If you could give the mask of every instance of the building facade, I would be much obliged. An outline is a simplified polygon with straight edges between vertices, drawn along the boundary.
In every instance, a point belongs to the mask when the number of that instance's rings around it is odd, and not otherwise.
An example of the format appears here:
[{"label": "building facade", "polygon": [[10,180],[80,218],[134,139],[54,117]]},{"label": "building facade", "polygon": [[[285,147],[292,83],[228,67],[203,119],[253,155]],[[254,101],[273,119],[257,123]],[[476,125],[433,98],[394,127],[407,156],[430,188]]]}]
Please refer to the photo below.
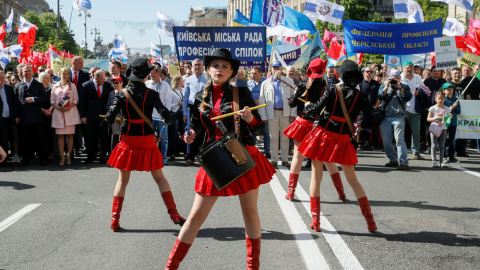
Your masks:
[{"label": "building facade", "polygon": [[227,26],[227,8],[223,7],[196,7],[190,9],[189,20],[184,26],[205,27],[207,26],[212,27],[222,27]]},{"label": "building facade", "polygon": [[14,18],[13,20],[14,24],[19,22],[19,17],[27,12],[27,9],[22,6],[15,1],[9,0],[0,0],[0,22],[4,23],[5,19],[9,16],[12,9],[14,10]]},{"label": "building facade", "polygon": [[50,8],[48,4],[45,0],[15,0],[15,2],[16,2],[23,7],[28,11],[30,11],[34,12],[39,15],[45,13],[50,12]]}]

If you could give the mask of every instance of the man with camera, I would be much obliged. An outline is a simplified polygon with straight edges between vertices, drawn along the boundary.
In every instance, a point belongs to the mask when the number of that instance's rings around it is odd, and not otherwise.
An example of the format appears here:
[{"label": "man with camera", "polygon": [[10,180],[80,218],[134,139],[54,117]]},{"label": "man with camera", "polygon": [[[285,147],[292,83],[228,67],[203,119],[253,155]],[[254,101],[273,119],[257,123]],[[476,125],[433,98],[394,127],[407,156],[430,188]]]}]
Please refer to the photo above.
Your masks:
[{"label": "man with camera", "polygon": [[[407,151],[404,137],[405,127],[405,117],[406,113],[405,104],[412,98],[412,94],[408,85],[400,83],[401,78],[400,73],[397,69],[392,69],[384,84],[381,85],[378,92],[378,98],[376,106],[385,112],[385,117],[380,126],[384,149],[389,161],[389,162],[384,165],[387,167],[395,167],[399,170],[408,170],[408,164]],[[394,137],[395,139],[397,149],[396,153],[392,142]]]}]

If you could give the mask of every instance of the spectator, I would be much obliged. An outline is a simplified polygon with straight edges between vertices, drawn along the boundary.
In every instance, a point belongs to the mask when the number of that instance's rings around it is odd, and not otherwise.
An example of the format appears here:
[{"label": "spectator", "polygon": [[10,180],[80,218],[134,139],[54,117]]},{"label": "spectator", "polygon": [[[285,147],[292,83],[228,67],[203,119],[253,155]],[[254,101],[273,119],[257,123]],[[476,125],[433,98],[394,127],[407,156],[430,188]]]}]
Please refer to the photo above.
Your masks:
[{"label": "spectator", "polygon": [[[381,85],[377,81],[373,80],[373,76],[374,70],[370,67],[366,67],[363,72],[363,81],[359,85],[361,90],[367,97],[371,105],[374,106],[376,105],[378,97],[378,91]],[[363,128],[360,133],[361,141],[365,141],[364,146],[363,144],[363,149],[367,149],[369,148],[373,149],[379,146],[380,143],[379,138],[379,127],[373,127],[369,135]]]},{"label": "spectator", "polygon": [[39,66],[38,69],[38,74],[39,74],[46,71],[46,66]]},{"label": "spectator", "polygon": [[[184,90],[183,105],[183,119],[186,124],[187,120],[187,108],[191,109],[191,115],[195,110],[199,110],[194,106],[195,96],[198,92],[203,91],[207,81],[203,66],[203,61],[200,59],[194,59],[193,62],[194,68],[193,70],[194,74],[186,79],[185,84]],[[203,140],[202,136],[197,136],[193,142],[190,146],[190,153],[186,155],[186,160],[185,165],[189,166],[194,164],[194,158],[198,152]]]},{"label": "spectator", "polygon": [[403,65],[403,72],[401,76],[401,83],[408,85],[412,92],[412,98],[407,102],[406,111],[406,118],[411,131],[411,147],[413,154],[413,159],[424,160],[424,158],[420,154],[420,132],[421,114],[427,109],[429,104],[426,93],[418,88],[421,86],[424,86],[422,79],[419,75],[413,73],[413,63],[410,61],[406,61]]},{"label": "spectator", "polygon": [[296,71],[294,67],[292,66],[288,66],[286,70],[286,77],[287,77],[293,80],[294,84],[294,86],[298,86],[300,84],[300,80],[296,78]]},{"label": "spectator", "polygon": [[[76,88],[77,96],[80,96],[82,89],[82,85],[86,82],[90,80],[90,78],[87,72],[83,71],[84,59],[80,56],[75,56],[72,60],[72,67],[70,70],[70,74],[69,81],[73,83]],[[85,125],[75,125],[74,143],[75,151],[75,156],[81,156],[80,155],[80,149],[82,146],[82,140],[83,134],[87,133]],[[74,157],[72,154],[70,160]],[[77,106],[81,106],[81,104],[77,104]],[[79,107],[75,108],[78,110]]]},{"label": "spectator", "polygon": [[182,89],[184,85],[184,81],[180,74],[175,74],[172,79],[171,89],[172,93],[171,111],[174,115],[175,122],[168,127],[169,135],[168,133],[169,142],[169,146],[168,148],[170,152],[170,160],[175,160],[175,156],[180,153],[179,145],[183,143],[179,139],[179,132],[182,136],[185,129],[184,127],[182,105],[183,105],[183,96]]},{"label": "spectator", "polygon": [[245,76],[244,69],[240,67],[235,77],[233,77],[230,81],[233,86],[240,87],[247,87],[247,82],[244,80]]},{"label": "spectator", "polygon": [[[473,76],[469,76],[465,77],[462,81],[462,85],[463,89],[466,89],[464,96],[466,100],[480,100],[480,81],[475,75],[478,71],[480,67],[480,64],[475,64],[474,67],[473,72]],[[464,69],[467,69],[462,67],[462,73]],[[466,74],[466,72],[463,73]]]},{"label": "spectator", "polygon": [[[16,123],[14,118],[12,118],[11,131],[11,139],[13,151],[13,158],[12,162],[18,164],[20,163],[19,148],[19,139],[18,128],[18,124]],[[14,89],[16,84],[21,81],[17,74],[12,74],[9,78],[8,83]],[[14,100],[14,105],[16,105],[16,103]]]},{"label": "spectator", "polygon": [[425,68],[422,73],[422,77],[425,84],[425,80],[426,80],[432,77],[432,73],[430,68]]},{"label": "spectator", "polygon": [[[161,102],[169,112],[172,108],[172,97],[173,93],[170,89],[170,85],[166,82],[162,80],[162,73],[164,76],[165,69],[158,65],[153,65],[154,67],[150,73],[150,79],[145,82],[146,87],[154,90],[159,93]],[[154,131],[158,136],[160,143],[159,147],[163,158],[163,164],[167,166],[168,160],[167,152],[168,150],[168,126],[165,122],[164,119],[157,110],[153,110],[152,123]]]},{"label": "spectator", "polygon": [[179,74],[182,76],[186,75],[185,74],[185,63],[182,61],[178,61]]},{"label": "spectator", "polygon": [[[61,160],[60,162],[60,166],[65,165],[65,157],[67,165],[72,165],[71,155],[72,155],[74,141],[73,136],[75,133],[75,126],[81,123],[80,115],[78,111],[77,105],[79,98],[75,84],[69,80],[70,74],[70,70],[66,68],[62,68],[59,73],[61,76],[61,81],[53,86],[51,95],[50,102],[55,108],[52,115],[52,128],[54,128],[58,137],[58,143]],[[65,143],[65,137],[67,137],[67,153],[66,158],[64,149]]]},{"label": "spectator", "polygon": [[325,73],[326,79],[328,85],[335,84],[336,84],[340,82],[336,76],[335,75],[335,68],[333,64],[332,63],[328,63],[327,65],[327,69]]},{"label": "spectator", "polygon": [[[121,120],[122,116],[121,112],[115,117],[120,119],[115,119],[111,126],[111,134],[110,138],[111,142],[110,147],[110,153],[120,141],[120,137],[119,133],[121,128]],[[111,106],[115,98],[115,95],[123,89],[123,82],[121,77],[119,76],[111,78],[111,82],[114,88],[114,91],[110,91],[109,98],[107,102],[107,109]]]},{"label": "spectator", "polygon": [[171,79],[169,77],[168,70],[164,67],[163,66],[160,70],[160,78],[167,83],[170,88]]},{"label": "spectator", "polygon": [[120,75],[124,77],[126,76],[127,67],[126,63],[121,63]]},{"label": "spectator", "polygon": [[[49,103],[43,105],[42,109],[43,115],[43,126],[44,136],[46,143],[48,159],[52,160],[55,153],[54,139],[55,137],[51,126],[52,124],[52,113],[54,106]],[[52,88],[52,81],[49,74],[47,72],[43,72],[39,74],[39,82],[41,82],[45,88],[48,100],[50,101]]]},{"label": "spectator", "polygon": [[[251,72],[252,76],[252,79],[247,83],[247,87],[250,89],[251,93],[256,105],[258,106],[259,104],[260,95],[260,91],[262,83],[266,80],[264,76],[263,75],[263,71],[261,66],[254,66]],[[268,123],[267,121],[264,121],[264,125],[265,127],[263,133],[264,153],[267,158],[271,158],[270,145],[270,136],[269,132]]]},{"label": "spectator", "polygon": [[381,64],[381,71],[383,75],[382,78],[387,78],[388,66],[386,63],[382,63],[384,64]]},{"label": "spectator", "polygon": [[[451,72],[452,80],[449,82],[452,83],[454,87],[454,92],[453,94],[459,99],[463,99],[462,95],[463,91],[463,86],[461,78],[462,78],[462,72],[464,76],[470,74],[470,68],[469,66],[465,66],[461,69],[456,67],[451,69],[453,70]],[[455,145],[456,153],[457,151],[457,156],[464,157],[469,157],[469,156],[466,152],[467,139],[456,139]]]},{"label": "spectator", "polygon": [[20,64],[18,64],[16,68],[17,69],[17,73],[20,79],[19,81],[23,80],[24,79],[23,68],[26,65],[22,63]]},{"label": "spectator", "polygon": [[109,93],[113,91],[111,83],[105,83],[106,79],[105,71],[97,70],[94,74],[94,79],[84,83],[82,86],[82,92],[80,93],[79,112],[81,117],[82,123],[86,125],[86,134],[84,134],[87,153],[87,158],[84,163],[89,164],[95,161],[97,156],[98,147],[100,143],[100,163],[105,164],[107,160],[106,156],[109,146],[108,127],[101,125],[102,119],[99,115],[105,115],[107,110],[106,105],[108,101]]},{"label": "spectator", "polygon": [[289,144],[289,138],[282,133],[287,128],[294,119],[296,115],[296,108],[289,108],[288,99],[293,93],[293,89],[289,85],[294,85],[293,81],[289,78],[282,76],[283,67],[279,61],[274,61],[272,64],[275,74],[270,78],[264,81],[261,85],[259,104],[267,104],[267,106],[258,110],[263,121],[268,121],[269,130],[271,141],[271,162],[273,166],[276,166],[278,162],[279,146],[279,139],[280,141],[281,157],[282,165],[290,168],[290,163],[288,162]]},{"label": "spectator", "polygon": [[89,70],[89,74],[91,81],[92,79],[93,81],[94,77],[95,72],[99,69],[95,66],[94,66],[90,68]]},{"label": "spectator", "polygon": [[121,77],[123,82],[122,83],[122,87],[125,88],[128,83],[128,79],[124,76],[121,75],[121,62],[117,61],[114,61],[110,63],[109,72],[110,70],[110,75],[108,79],[108,82],[110,82],[113,77]]},{"label": "spectator", "polygon": [[[404,135],[405,129],[405,103],[409,101],[412,97],[409,86],[405,84],[400,83],[401,76],[399,71],[395,69],[392,69],[384,84],[381,85],[378,94],[377,108],[381,103],[381,109],[385,111],[385,117],[380,126],[384,149],[389,161],[389,162],[384,165],[387,167],[396,167],[400,170],[408,170],[408,163],[407,152]],[[393,139],[395,139],[397,151],[394,148]]]},{"label": "spectator", "polygon": [[[192,62],[188,61],[187,60],[184,64],[185,68],[185,70],[189,69],[192,70]],[[201,61],[203,60],[200,59],[196,59]]]},{"label": "spectator", "polygon": [[19,81],[20,83],[20,77],[16,74],[14,74],[10,76],[9,79],[8,84],[12,86],[13,88]]},{"label": "spectator", "polygon": [[[445,100],[444,104],[449,107],[452,115],[451,124],[447,128],[447,137],[445,145],[445,152],[446,150],[445,156],[443,159],[443,164],[450,163],[456,163],[459,161],[454,157],[455,153],[455,148],[454,143],[456,134],[457,124],[457,115],[461,113],[461,107],[458,98],[454,94],[454,85],[450,83],[445,83],[442,87],[443,91],[445,95]],[[448,161],[447,157],[448,155]]]},{"label": "spectator", "polygon": [[182,78],[185,80],[187,80],[185,79],[192,75],[192,71],[191,69],[187,69],[186,68],[185,73]]},{"label": "spectator", "polygon": [[43,166],[47,165],[47,154],[45,144],[42,122],[43,122],[42,105],[48,102],[45,89],[43,84],[33,79],[33,68],[29,65],[23,65],[22,72],[24,79],[15,85],[16,103],[16,107],[18,110],[17,118],[15,120],[19,127],[20,145],[20,152],[22,157],[21,164],[24,165],[28,165],[29,161],[35,149],[39,155],[41,165]]},{"label": "spectator", "polygon": [[376,71],[376,73],[374,79],[376,81],[380,84],[382,84],[383,83],[383,79],[384,77],[382,72],[380,71]]},{"label": "spectator", "polygon": [[423,74],[422,72],[422,68],[418,65],[414,65],[414,73],[420,76],[421,78]]},{"label": "spectator", "polygon": [[301,83],[305,83],[305,85],[308,81],[308,75],[307,77],[306,72],[302,72],[301,74],[300,81],[301,79]]},{"label": "spectator", "polygon": [[[431,146],[432,168],[444,167],[442,161],[443,161],[445,142],[447,134],[447,128],[445,122],[445,116],[450,114],[450,108],[444,105],[445,95],[442,91],[438,91],[435,96],[436,104],[430,107],[428,116],[427,121],[440,125],[442,130],[438,137],[435,133],[431,133]],[[439,157],[440,165],[437,163],[436,154],[436,149],[438,148],[440,153]]]},{"label": "spectator", "polygon": [[438,90],[441,90],[442,85],[447,82],[444,78],[441,77],[441,72],[435,67],[437,66],[432,66],[431,69],[431,77],[424,80],[424,84],[430,89],[431,104],[434,104],[434,99],[435,95]]},{"label": "spectator", "polygon": [[[2,71],[0,71],[0,145],[7,153],[9,150],[9,146],[12,142],[11,133],[11,127],[14,121],[16,115],[15,99],[15,95],[12,86],[6,84],[5,79],[5,73]],[[18,152],[16,158],[14,156],[14,161],[18,163]],[[7,157],[5,153],[4,158]],[[10,149],[11,152],[14,149]]]}]

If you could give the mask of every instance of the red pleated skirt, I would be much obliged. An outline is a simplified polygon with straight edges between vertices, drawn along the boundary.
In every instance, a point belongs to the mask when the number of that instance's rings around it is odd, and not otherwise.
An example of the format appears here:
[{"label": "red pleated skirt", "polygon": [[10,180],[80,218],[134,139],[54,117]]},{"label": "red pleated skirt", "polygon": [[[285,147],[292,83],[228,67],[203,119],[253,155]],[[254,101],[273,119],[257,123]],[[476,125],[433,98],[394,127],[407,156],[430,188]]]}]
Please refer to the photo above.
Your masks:
[{"label": "red pleated skirt", "polygon": [[262,184],[269,183],[276,171],[266,157],[254,146],[246,145],[246,148],[256,164],[256,166],[247,172],[231,184],[219,191],[214,184],[203,168],[200,168],[196,176],[195,192],[210,196],[232,196],[242,194],[254,189],[257,189]]},{"label": "red pleated skirt", "polygon": [[286,136],[300,142],[305,138],[312,129],[314,124],[313,122],[306,120],[298,116],[297,117],[294,122],[287,127],[283,132]]},{"label": "red pleated skirt", "polygon": [[122,133],[121,139],[112,152],[107,163],[109,165],[115,168],[130,171],[154,171],[163,167],[163,157],[155,142],[154,135],[142,136],[129,136]]},{"label": "red pleated skirt", "polygon": [[351,142],[349,136],[347,135],[330,132],[321,126],[317,125],[305,138],[300,145],[298,150],[307,158],[314,160],[318,160],[326,162],[348,165],[353,165],[358,163],[357,154],[357,150]]}]

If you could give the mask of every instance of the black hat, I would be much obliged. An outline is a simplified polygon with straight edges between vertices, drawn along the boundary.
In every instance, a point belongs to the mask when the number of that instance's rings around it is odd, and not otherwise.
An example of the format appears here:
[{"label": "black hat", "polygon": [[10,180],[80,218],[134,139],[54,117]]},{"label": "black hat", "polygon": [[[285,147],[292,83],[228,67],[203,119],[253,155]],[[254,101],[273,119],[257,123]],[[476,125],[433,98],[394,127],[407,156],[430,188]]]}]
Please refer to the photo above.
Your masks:
[{"label": "black hat", "polygon": [[347,85],[352,85],[356,86],[358,84],[363,81],[363,76],[359,66],[358,65],[358,64],[351,60],[346,59],[340,66],[335,67],[339,75],[341,80]]},{"label": "black hat", "polygon": [[233,72],[230,78],[231,78],[235,77],[238,71],[240,65],[240,61],[236,59],[233,59],[232,56],[231,52],[227,49],[223,48],[220,48],[215,51],[212,55],[205,55],[204,58],[205,66],[208,68],[210,64],[213,60],[218,59],[224,60],[230,63],[232,67],[233,71]]},{"label": "black hat", "polygon": [[127,79],[130,81],[141,81],[146,78],[155,67],[149,65],[149,62],[147,58],[136,58],[130,65],[126,72]]}]

